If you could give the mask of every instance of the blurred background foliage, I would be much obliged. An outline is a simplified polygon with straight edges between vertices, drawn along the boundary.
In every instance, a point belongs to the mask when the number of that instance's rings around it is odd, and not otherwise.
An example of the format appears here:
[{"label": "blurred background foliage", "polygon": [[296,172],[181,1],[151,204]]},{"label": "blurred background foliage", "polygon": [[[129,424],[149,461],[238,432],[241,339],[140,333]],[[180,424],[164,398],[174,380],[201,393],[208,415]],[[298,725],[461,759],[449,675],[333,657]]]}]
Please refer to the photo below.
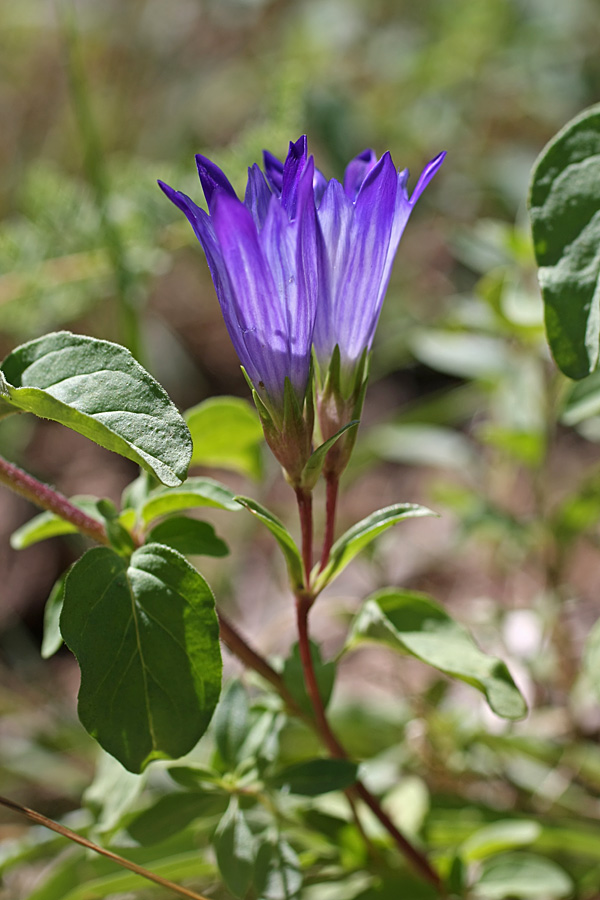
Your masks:
[{"label": "blurred background foliage", "polygon": [[[347,618],[368,590],[392,583],[428,590],[471,627],[484,647],[506,659],[533,707],[528,721],[509,727],[492,717],[474,696],[385,653],[361,650],[340,665],[332,719],[354,753],[373,762],[373,783],[391,794],[401,774],[414,794],[389,800],[400,816],[414,812],[406,827],[445,857],[459,887],[477,870],[490,897],[599,897],[600,869],[597,635],[583,648],[598,615],[600,480],[597,461],[600,420],[578,412],[546,351],[525,206],[531,166],[545,143],[572,115],[600,98],[600,18],[595,0],[420,0],[111,0],[70,3],[21,0],[0,7],[0,357],[16,344],[60,327],[128,343],[183,409],[217,393],[247,395],[200,250],[191,230],[155,186],[157,177],[201,200],[192,154],[202,152],[218,163],[241,191],[247,167],[265,148],[283,156],[289,140],[306,133],[320,169],[339,178],[347,161],[367,146],[390,151],[398,167],[410,167],[413,185],[422,165],[442,149],[449,151],[444,167],[420,202],[401,244],[375,347],[372,382],[353,467],[348,473],[339,526],[351,523],[388,499],[427,503],[444,514],[386,535],[366,562],[357,563],[315,610],[314,626],[328,658],[338,650]],[[8,536],[32,514],[26,503],[3,492],[0,507],[0,713],[0,791],[56,816],[77,808],[93,773],[95,751],[74,717],[77,672],[68,653],[43,663],[38,659],[43,605],[55,578],[75,556],[67,538],[16,553],[8,548]],[[234,549],[231,567],[205,567],[216,593],[265,653],[285,654],[292,636],[292,606],[270,569],[274,563],[271,541],[238,518],[226,536]],[[134,470],[124,462],[51,424],[32,423],[25,418],[1,423],[0,450],[68,493],[96,493],[116,499]],[[532,877],[531,893],[513,892],[493,854],[528,846],[560,863],[567,876]],[[7,900],[28,896],[56,845],[35,839],[25,867],[7,873]],[[285,518],[288,497],[267,457],[261,494]],[[524,820],[511,837],[472,838],[491,823],[513,816]],[[311,753],[289,725],[282,758],[291,761]],[[310,900],[375,896],[360,881]],[[349,873],[361,854],[334,831]],[[6,815],[0,837],[22,836],[22,827]],[[244,484],[241,474],[222,475],[236,488]],[[369,712],[356,703],[370,695]],[[8,840],[7,861],[17,853]]]}]

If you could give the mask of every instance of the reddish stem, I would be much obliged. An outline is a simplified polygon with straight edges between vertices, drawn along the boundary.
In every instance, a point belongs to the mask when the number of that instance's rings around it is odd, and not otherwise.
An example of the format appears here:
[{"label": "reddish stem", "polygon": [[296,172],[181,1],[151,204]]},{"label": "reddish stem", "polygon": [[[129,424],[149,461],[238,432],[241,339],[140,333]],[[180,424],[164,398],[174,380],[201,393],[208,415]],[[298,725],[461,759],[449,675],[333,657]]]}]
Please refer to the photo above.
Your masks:
[{"label": "reddish stem", "polygon": [[335,521],[339,481],[336,475],[326,477],[326,516],[324,540],[323,545],[320,566],[320,571],[323,571],[329,560],[331,548],[334,542],[335,534]]},{"label": "reddish stem", "polygon": [[302,555],[304,572],[305,586],[307,590],[309,589],[312,566],[313,544],[312,496],[311,493],[301,488],[296,488],[296,494],[298,506],[301,529]]},{"label": "reddish stem", "polygon": [[106,532],[102,523],[94,519],[72,504],[65,496],[39,481],[15,465],[0,457],[0,481],[17,493],[43,509],[47,510],[72,523],[78,530],[99,543],[104,544],[108,543]]}]

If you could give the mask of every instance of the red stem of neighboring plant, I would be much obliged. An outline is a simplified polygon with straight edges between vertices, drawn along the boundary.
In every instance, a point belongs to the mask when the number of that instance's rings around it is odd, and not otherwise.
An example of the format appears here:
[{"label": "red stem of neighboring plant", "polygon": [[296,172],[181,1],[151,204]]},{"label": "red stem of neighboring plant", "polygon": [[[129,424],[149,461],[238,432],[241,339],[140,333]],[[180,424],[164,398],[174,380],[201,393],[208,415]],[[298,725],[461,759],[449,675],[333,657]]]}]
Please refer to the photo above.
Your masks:
[{"label": "red stem of neighboring plant", "polygon": [[320,566],[320,571],[323,571],[329,560],[330,553],[335,537],[335,522],[339,480],[336,476],[328,476],[326,480],[326,516],[324,540],[323,545]]}]

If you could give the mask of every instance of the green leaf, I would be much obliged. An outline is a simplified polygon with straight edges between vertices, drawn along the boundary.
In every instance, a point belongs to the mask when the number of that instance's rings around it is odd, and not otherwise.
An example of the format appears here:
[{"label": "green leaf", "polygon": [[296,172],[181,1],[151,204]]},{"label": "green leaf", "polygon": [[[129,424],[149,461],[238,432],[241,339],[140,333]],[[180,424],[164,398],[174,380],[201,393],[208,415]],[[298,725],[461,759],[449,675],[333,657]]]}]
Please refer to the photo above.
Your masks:
[{"label": "green leaf", "polygon": [[320,475],[328,452],[341,436],[350,429],[357,428],[359,424],[359,420],[354,420],[345,425],[326,441],[313,451],[306,464],[302,473],[302,484],[305,489],[311,490],[317,482]]},{"label": "green leaf", "polygon": [[571,895],[574,886],[571,879],[564,870],[551,860],[530,854],[513,853],[497,857],[485,863],[478,880],[473,890],[474,896],[486,900],[504,900],[508,898],[517,900],[553,900]]},{"label": "green leaf", "polygon": [[260,520],[274,536],[280,547],[285,558],[292,587],[295,589],[303,587],[303,571],[300,553],[293,539],[281,521],[272,513],[252,498],[238,496],[234,498]]},{"label": "green leaf", "polygon": [[223,814],[228,804],[228,795],[222,792],[213,791],[209,792],[188,791],[167,794],[160,797],[153,804],[136,815],[127,825],[127,831],[139,844],[146,846],[161,842],[164,838],[183,830],[198,818],[207,818]]},{"label": "green leaf", "polygon": [[[437,514],[424,507],[414,504],[396,504],[378,510],[356,524],[352,527],[335,542],[332,548],[328,564],[316,579],[315,586],[316,591],[321,590],[343,571],[355,556],[385,530],[403,520],[409,518],[428,516],[433,516]],[[313,575],[319,570],[315,569]]]},{"label": "green leaf", "polygon": [[83,802],[85,807],[92,810],[94,815],[94,833],[105,835],[113,833],[119,828],[124,817],[131,817],[131,811],[146,783],[146,777],[129,772],[113,757],[100,750],[94,779],[84,793]]},{"label": "green leaf", "polygon": [[236,511],[241,508],[231,491],[220,483],[210,478],[196,477],[190,477],[181,487],[173,488],[159,488],[152,491],[147,500],[142,506],[140,513],[143,522],[146,526],[155,519],[189,509],[207,507]]},{"label": "green leaf", "polygon": [[[300,707],[309,715],[313,715],[313,708],[304,683],[304,673],[299,651],[299,646],[297,641],[291,649],[290,654],[285,661],[282,676],[287,687]],[[333,690],[336,672],[336,667],[334,662],[323,663],[319,646],[311,640],[310,645],[311,656],[319,690],[324,706],[327,707]]]},{"label": "green leaf", "polygon": [[42,658],[47,659],[51,657],[59,650],[63,643],[63,639],[61,634],[59,625],[63,604],[65,583],[68,572],[66,572],[56,581],[48,598],[44,610],[43,637],[41,651]]},{"label": "green leaf", "polygon": [[534,167],[529,200],[535,256],[539,267],[538,276],[544,301],[547,338],[557,365],[566,375],[574,379],[584,378],[598,367],[600,347],[600,105],[595,105],[571,120],[544,148]]},{"label": "green leaf", "polygon": [[244,897],[250,886],[252,879],[255,857],[254,839],[247,824],[246,820],[238,805],[237,796],[231,799],[229,807],[218,826],[213,841],[217,861],[224,883],[235,897],[240,898]]},{"label": "green leaf", "polygon": [[531,844],[537,840],[542,832],[541,824],[531,820],[508,819],[498,821],[485,826],[474,832],[463,844],[460,849],[460,855],[467,862],[479,861],[488,857],[495,856],[504,851]]},{"label": "green leaf", "polygon": [[260,420],[247,402],[239,398],[227,396],[221,396],[206,400],[186,412],[185,417],[192,436],[193,444],[192,464],[234,470],[255,480],[260,480],[262,471],[260,446],[264,438]]},{"label": "green leaf", "polygon": [[296,853],[287,841],[280,839],[275,843],[266,841],[261,844],[256,856],[254,879],[254,885],[261,900],[292,900],[297,897],[302,886],[303,878],[299,859]]},{"label": "green leaf", "polygon": [[239,760],[239,751],[245,740],[248,729],[249,704],[246,690],[239,680],[230,682],[224,692],[217,708],[214,721],[215,739],[219,753],[225,764],[234,767]]},{"label": "green leaf", "polygon": [[398,651],[412,655],[448,675],[473,686],[484,694],[492,710],[502,718],[517,719],[526,715],[527,707],[506,666],[501,660],[483,653],[476,645],[466,630],[449,616],[444,609],[424,594],[394,589],[387,589],[376,593],[366,600],[355,620],[347,645],[352,648],[364,640],[371,640],[385,644]]},{"label": "green leaf", "polygon": [[[12,534],[10,540],[11,546],[17,550],[24,549],[39,542],[53,537],[77,532],[76,526],[51,512],[46,511],[35,516]],[[78,495],[70,498],[70,502],[91,517],[100,522],[104,521],[98,510],[96,497],[84,495]]]},{"label": "green leaf", "polygon": [[307,796],[316,796],[333,791],[343,790],[355,783],[357,777],[358,765],[350,760],[342,759],[313,759],[286,767],[275,774],[269,780],[274,787],[287,787],[291,793]]},{"label": "green leaf", "polygon": [[600,619],[598,619],[587,636],[584,652],[582,668],[597,699],[600,698]]},{"label": "green leaf", "polygon": [[569,426],[577,425],[587,419],[600,415],[600,371],[596,371],[572,386],[564,398],[561,419],[562,424]]},{"label": "green leaf", "polygon": [[78,708],[81,721],[92,736],[130,771],[139,772],[154,758],[176,759],[192,749],[207,727],[219,697],[221,672],[218,626],[212,592],[200,574],[176,550],[151,543],[135,551],[129,563],[108,548],[91,548],[73,567],[66,582],[61,628],[64,640],[76,656],[82,672]]},{"label": "green leaf", "polygon": [[176,550],[183,555],[204,555],[216,557],[228,556],[229,550],[226,543],[216,535],[214,528],[209,523],[182,516],[175,516],[165,520],[151,529],[147,536],[148,541],[164,544]]},{"label": "green leaf", "polygon": [[179,485],[185,478],[192,451],[192,444],[187,426],[164,390],[135,360],[128,350],[113,343],[67,332],[50,334],[16,348],[1,364],[8,386],[9,398],[14,407],[63,424],[97,443],[138,463],[167,485]]}]

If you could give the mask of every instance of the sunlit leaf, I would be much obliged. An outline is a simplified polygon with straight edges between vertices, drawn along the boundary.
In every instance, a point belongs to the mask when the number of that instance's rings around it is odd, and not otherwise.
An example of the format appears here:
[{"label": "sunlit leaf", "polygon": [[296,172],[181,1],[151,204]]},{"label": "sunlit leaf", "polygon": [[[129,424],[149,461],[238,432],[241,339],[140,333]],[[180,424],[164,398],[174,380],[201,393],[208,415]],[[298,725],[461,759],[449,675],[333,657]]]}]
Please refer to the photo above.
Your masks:
[{"label": "sunlit leaf", "polygon": [[233,493],[224,485],[210,478],[190,477],[181,487],[167,488],[158,488],[151,492],[147,500],[142,504],[140,514],[145,525],[160,517],[173,514],[183,510],[204,507],[211,507],[233,511],[241,510],[241,506],[236,500]]},{"label": "sunlit leaf", "polygon": [[193,444],[192,464],[231,469],[256,480],[260,479],[262,471],[260,446],[264,438],[262,429],[257,414],[248,403],[238,397],[218,396],[204,401],[186,412],[185,417],[192,436]]},{"label": "sunlit leaf", "polygon": [[600,348],[600,104],[583,112],[566,125],[543,150],[534,167],[529,202],[535,253],[538,266],[538,276],[544,300],[547,337],[556,363],[565,374],[574,379],[584,378],[598,367]]},{"label": "sunlit leaf", "polygon": [[466,630],[451,618],[445,610],[426,595],[415,592],[387,589],[374,594],[366,600],[356,617],[347,646],[352,647],[365,640],[380,642],[417,658],[450,676],[470,684],[484,694],[492,710],[502,717],[512,719],[522,718],[527,713],[527,707],[506,666],[501,660],[483,653],[476,645]]},{"label": "sunlit leaf", "polygon": [[316,580],[316,589],[320,590],[338,576],[357,554],[375,539],[381,533],[404,519],[437,515],[425,507],[414,504],[396,504],[391,506],[378,510],[353,526],[336,541],[331,550],[329,562]]},{"label": "sunlit leaf", "polygon": [[572,880],[566,872],[554,862],[546,858],[529,854],[512,853],[500,856],[486,862],[473,890],[474,896],[483,900],[557,900],[571,895],[573,888]]},{"label": "sunlit leaf", "polygon": [[165,485],[179,485],[185,478],[192,451],[191,439],[186,424],[164,390],[136,361],[129,351],[117,344],[67,332],[59,332],[47,335],[16,348],[2,363],[2,370],[8,385],[8,400],[19,410],[33,413],[37,416],[56,421],[82,434],[95,442],[136,462],[153,473]]}]

